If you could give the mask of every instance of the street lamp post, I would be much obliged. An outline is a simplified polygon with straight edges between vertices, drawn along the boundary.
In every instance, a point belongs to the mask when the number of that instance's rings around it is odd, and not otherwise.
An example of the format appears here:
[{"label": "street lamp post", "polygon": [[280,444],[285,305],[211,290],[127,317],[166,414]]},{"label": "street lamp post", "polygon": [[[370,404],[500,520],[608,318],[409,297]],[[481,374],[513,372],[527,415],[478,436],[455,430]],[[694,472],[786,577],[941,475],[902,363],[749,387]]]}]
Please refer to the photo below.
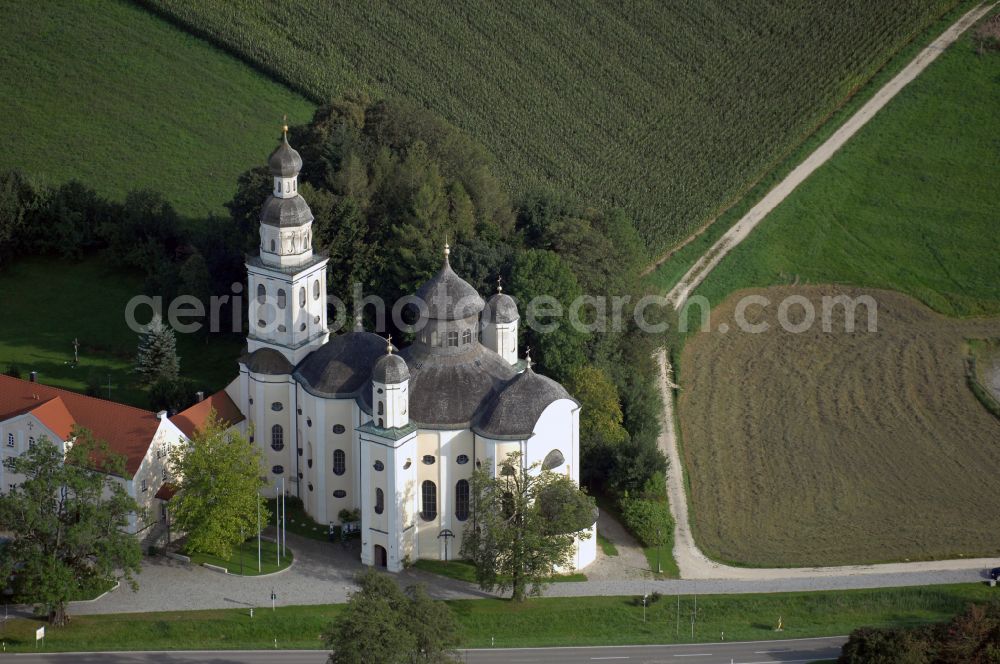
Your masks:
[{"label": "street lamp post", "polygon": [[660,574],[662,573],[661,560],[662,534],[661,528],[657,528],[657,573]]}]

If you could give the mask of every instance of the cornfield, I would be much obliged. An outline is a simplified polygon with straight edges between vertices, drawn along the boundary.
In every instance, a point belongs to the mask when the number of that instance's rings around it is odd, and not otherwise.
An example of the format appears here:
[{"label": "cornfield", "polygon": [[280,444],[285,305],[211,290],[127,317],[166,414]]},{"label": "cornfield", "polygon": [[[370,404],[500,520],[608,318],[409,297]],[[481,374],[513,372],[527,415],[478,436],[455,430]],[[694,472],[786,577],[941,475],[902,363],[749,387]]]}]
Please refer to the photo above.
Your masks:
[{"label": "cornfield", "polygon": [[920,0],[815,2],[771,0],[657,2],[570,0],[451,3],[421,0],[388,3],[312,0],[290,3],[261,0],[141,0],[146,5],[320,102],[347,93],[407,98],[431,108],[473,136],[495,155],[499,172],[515,195],[542,183],[572,192],[588,205],[621,206],[632,215],[652,254],[672,245],[719,211],[789,150],[908,41],[958,0]]}]

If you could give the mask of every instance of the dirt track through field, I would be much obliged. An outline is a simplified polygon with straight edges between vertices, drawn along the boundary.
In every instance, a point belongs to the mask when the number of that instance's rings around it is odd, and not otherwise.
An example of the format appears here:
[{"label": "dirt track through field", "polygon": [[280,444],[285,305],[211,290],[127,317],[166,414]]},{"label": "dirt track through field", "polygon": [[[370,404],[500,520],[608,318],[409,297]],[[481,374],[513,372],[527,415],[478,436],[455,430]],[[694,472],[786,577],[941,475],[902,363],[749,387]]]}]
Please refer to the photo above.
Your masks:
[{"label": "dirt track through field", "polygon": [[[664,424],[659,443],[670,463],[666,479],[671,508],[676,525],[674,555],[679,567],[681,577],[690,579],[775,580],[840,577],[866,575],[980,569],[994,565],[994,559],[968,559],[876,565],[812,568],[740,568],[724,565],[708,559],[697,546],[691,531],[684,477],[674,426],[673,390],[670,386],[672,373],[666,349],[661,349],[657,356],[661,372],[661,393],[664,405],[663,420]],[[700,284],[729,251],[747,237],[766,215],[778,205],[810,174],[826,161],[897,93],[920,73],[966,30],[994,7],[996,3],[974,7],[952,25],[936,40],[926,48],[822,145],[770,192],[705,253],[668,294],[668,300],[679,310],[693,290]]]}]

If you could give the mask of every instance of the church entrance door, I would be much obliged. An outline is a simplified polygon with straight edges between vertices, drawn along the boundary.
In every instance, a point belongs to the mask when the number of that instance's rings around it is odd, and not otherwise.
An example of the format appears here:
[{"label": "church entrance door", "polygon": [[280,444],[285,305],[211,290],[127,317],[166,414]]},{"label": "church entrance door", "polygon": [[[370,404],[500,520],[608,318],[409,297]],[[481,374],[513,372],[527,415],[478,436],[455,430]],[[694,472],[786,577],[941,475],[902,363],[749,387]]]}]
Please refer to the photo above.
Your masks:
[{"label": "church entrance door", "polygon": [[380,545],[375,545],[374,551],[375,565],[381,568],[387,568],[387,552],[385,548]]}]

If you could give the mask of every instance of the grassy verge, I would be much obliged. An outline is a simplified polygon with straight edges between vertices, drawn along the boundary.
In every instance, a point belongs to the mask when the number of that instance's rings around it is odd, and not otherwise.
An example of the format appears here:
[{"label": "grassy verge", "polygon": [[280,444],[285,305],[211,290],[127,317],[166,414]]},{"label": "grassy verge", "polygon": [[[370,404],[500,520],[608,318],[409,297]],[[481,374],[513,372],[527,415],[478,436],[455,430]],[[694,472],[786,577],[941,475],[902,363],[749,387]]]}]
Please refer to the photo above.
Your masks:
[{"label": "grassy verge", "polygon": [[[463,647],[516,646],[602,645],[717,641],[723,631],[727,640],[758,640],[846,634],[858,626],[910,626],[946,620],[973,602],[986,602],[998,592],[980,584],[830,592],[698,596],[694,635],[690,637],[695,598],[666,596],[648,608],[645,624],[641,606],[633,605],[633,597],[540,598],[516,605],[504,600],[456,600],[447,603],[460,622]],[[251,620],[247,609],[84,616],[76,616],[66,628],[48,629],[45,647],[47,651],[187,649],[266,649],[279,648],[322,648],[320,635],[333,618],[343,610],[343,605],[279,607],[276,611],[259,610]],[[10,652],[34,650],[34,630],[41,622],[16,618],[3,628],[2,638]],[[785,630],[779,633],[772,631],[780,615]]]},{"label": "grassy verge", "polygon": [[129,190],[146,188],[162,192],[182,215],[226,214],[222,206],[235,192],[237,176],[249,167],[264,163],[279,134],[282,115],[287,113],[294,124],[308,120],[313,106],[303,98],[232,57],[139,8],[117,0],[88,1],[55,0],[18,6],[0,25],[0,112],[9,120],[0,131],[5,148],[0,154],[0,168],[18,168],[51,185],[75,178],[118,200]]},{"label": "grassy verge", "polygon": [[[418,559],[413,565],[418,569],[450,578],[476,584],[475,567],[471,562],[460,560],[444,561],[436,560]],[[551,578],[551,582],[578,582],[587,580],[586,574],[581,573],[557,575]]]},{"label": "grassy verge", "polygon": [[288,568],[294,559],[292,549],[286,548],[281,555],[280,566],[278,562],[277,545],[273,542],[262,541],[260,551],[261,570],[258,572],[258,553],[257,542],[255,538],[244,543],[243,547],[234,549],[230,560],[225,560],[217,556],[203,553],[189,553],[192,564],[201,564],[206,563],[227,569],[230,574],[249,576],[254,576],[273,573]]},{"label": "grassy verge", "polygon": [[597,535],[599,545],[605,556],[618,556],[618,550],[614,543],[606,537],[598,530]]},{"label": "grassy verge", "polygon": [[[132,371],[139,336],[126,326],[124,314],[127,301],[144,290],[139,276],[116,270],[97,257],[76,263],[61,262],[55,270],[51,259],[32,258],[17,261],[0,275],[4,320],[0,328],[0,371],[15,363],[26,378],[28,371],[38,370],[41,383],[83,392],[89,378],[96,378],[102,386],[100,396],[108,399],[107,384],[111,382],[110,399],[140,407],[148,407],[146,391],[138,386]],[[182,334],[177,338],[182,374],[195,380],[199,389],[213,391],[223,388],[237,373],[237,358],[244,341],[234,336],[204,339]],[[73,338],[80,341],[79,364],[73,367]]]},{"label": "grassy verge", "polygon": [[978,3],[974,0],[964,0],[929,26],[899,51],[876,73],[797,144],[776,161],[772,168],[743,192],[695,237],[679,249],[647,276],[647,285],[659,292],[668,292],[698,259],[709,250],[714,243],[809,155],[823,143],[900,71],[925,47],[939,37],[944,30]]}]

